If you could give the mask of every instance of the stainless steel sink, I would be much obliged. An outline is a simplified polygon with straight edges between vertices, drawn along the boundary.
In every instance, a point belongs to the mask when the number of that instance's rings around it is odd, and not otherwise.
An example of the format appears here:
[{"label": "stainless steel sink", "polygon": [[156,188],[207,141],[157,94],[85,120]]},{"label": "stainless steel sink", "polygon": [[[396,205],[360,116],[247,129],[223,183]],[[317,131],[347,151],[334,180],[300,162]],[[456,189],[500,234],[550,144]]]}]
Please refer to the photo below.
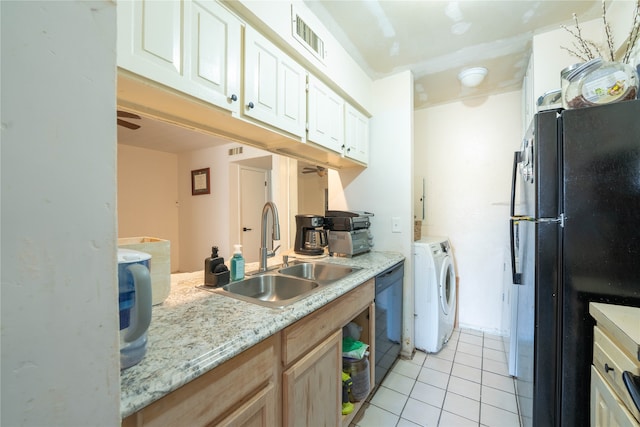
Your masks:
[{"label": "stainless steel sink", "polygon": [[320,286],[319,283],[301,278],[292,277],[274,274],[264,274],[253,276],[240,281],[230,283],[217,289],[222,294],[261,305],[278,308],[288,305],[300,299],[314,291]]},{"label": "stainless steel sink", "polygon": [[359,269],[352,267],[335,264],[312,262],[302,262],[288,267],[282,268],[278,271],[281,274],[315,281],[321,284],[328,284],[341,279]]}]

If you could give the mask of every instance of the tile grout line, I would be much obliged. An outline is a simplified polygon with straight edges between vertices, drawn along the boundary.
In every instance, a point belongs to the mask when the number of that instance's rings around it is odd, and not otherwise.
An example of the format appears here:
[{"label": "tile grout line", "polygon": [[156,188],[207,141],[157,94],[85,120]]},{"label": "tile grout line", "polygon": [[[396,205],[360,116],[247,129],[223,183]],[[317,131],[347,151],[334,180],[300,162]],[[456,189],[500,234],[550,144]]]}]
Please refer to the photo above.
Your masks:
[{"label": "tile grout line", "polygon": [[[450,367],[448,371],[439,371],[447,375],[444,398],[438,416],[437,421],[439,426],[442,419],[444,408],[444,403],[448,394],[451,393],[457,395],[459,394],[449,390],[453,369],[459,349],[460,342],[464,342],[468,344],[473,344],[465,341],[461,341],[462,334],[462,330],[455,330],[457,339],[448,341],[449,348],[453,354]],[[431,358],[435,358],[445,360],[437,356],[437,353],[426,353],[424,358],[418,365],[416,362],[415,366],[419,367],[419,371],[415,378],[411,378],[412,384],[402,408],[400,409],[396,426],[403,420],[410,421],[402,416],[405,410],[418,381],[421,371],[426,368],[427,361]],[[485,371],[484,349],[488,339],[483,331],[479,333],[482,335],[470,334],[481,338],[481,343],[480,347],[481,351],[480,376],[480,388],[478,420],[476,423],[479,427],[483,427],[481,422],[483,397],[482,392],[484,381],[486,380]],[[516,392],[508,392],[499,388],[487,385],[486,387],[493,389],[497,391],[512,394]],[[515,413],[510,411],[520,418],[518,406]],[[377,407],[394,415],[394,413],[381,407]],[[516,381],[508,374],[507,377],[511,379],[512,383]],[[496,375],[501,375],[499,373],[488,371]],[[454,412],[453,414],[459,417],[462,416]],[[484,404],[501,409],[494,405]],[[469,354],[462,351],[460,351],[461,354]],[[518,425],[522,426],[521,421]],[[512,386],[515,390],[515,385]],[[434,406],[429,404],[427,405]],[[370,405],[377,406],[372,404]]]},{"label": "tile grout line", "polygon": [[449,372],[449,374],[447,380],[447,384],[445,389],[445,393],[442,404],[440,410],[437,423],[436,425],[440,426],[440,423],[444,409],[445,402],[447,397],[449,387],[449,383],[450,383],[456,356],[460,336],[458,332],[457,337],[455,344],[455,348],[453,352],[454,353],[453,358]]},{"label": "tile grout line", "polygon": [[481,361],[480,384],[480,397],[478,413],[478,426],[481,426],[482,412],[482,397],[484,374],[484,340],[485,340],[484,336],[484,332],[483,331],[482,340],[482,350]]}]

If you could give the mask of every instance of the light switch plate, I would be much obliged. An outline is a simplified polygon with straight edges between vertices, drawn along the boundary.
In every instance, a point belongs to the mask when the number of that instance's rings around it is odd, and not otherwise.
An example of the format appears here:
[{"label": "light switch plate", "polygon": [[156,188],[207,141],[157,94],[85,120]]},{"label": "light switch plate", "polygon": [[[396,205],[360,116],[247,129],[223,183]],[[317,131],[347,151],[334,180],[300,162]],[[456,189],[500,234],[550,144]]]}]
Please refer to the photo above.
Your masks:
[{"label": "light switch plate", "polygon": [[400,233],[401,231],[400,221],[401,221],[400,217],[392,217],[392,232],[395,233]]}]

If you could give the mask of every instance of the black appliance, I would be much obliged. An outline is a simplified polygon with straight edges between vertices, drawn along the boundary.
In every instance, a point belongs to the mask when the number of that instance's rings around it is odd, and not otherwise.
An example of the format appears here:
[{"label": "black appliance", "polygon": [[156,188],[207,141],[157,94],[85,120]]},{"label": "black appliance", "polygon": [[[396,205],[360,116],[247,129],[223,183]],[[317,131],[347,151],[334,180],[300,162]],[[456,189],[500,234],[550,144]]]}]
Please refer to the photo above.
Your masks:
[{"label": "black appliance", "polygon": [[[608,105],[571,110],[554,110],[536,114],[520,152],[514,154],[511,205],[511,238],[514,291],[517,295],[517,325],[512,324],[512,340],[516,340],[516,391],[524,426],[589,426],[590,370],[594,322],[588,313],[588,303],[592,301],[640,307],[640,101],[628,101]],[[515,209],[516,189],[520,192],[520,205]]]},{"label": "black appliance", "polygon": [[327,244],[326,232],[324,229],[324,217],[318,215],[306,214],[295,215],[296,223],[296,233],[294,245],[294,252],[298,254],[309,255],[322,255]]},{"label": "black appliance", "polygon": [[401,262],[387,269],[375,277],[375,334],[376,338],[375,351],[375,382],[375,386],[379,385],[399,355],[401,350],[402,330],[404,261]]}]

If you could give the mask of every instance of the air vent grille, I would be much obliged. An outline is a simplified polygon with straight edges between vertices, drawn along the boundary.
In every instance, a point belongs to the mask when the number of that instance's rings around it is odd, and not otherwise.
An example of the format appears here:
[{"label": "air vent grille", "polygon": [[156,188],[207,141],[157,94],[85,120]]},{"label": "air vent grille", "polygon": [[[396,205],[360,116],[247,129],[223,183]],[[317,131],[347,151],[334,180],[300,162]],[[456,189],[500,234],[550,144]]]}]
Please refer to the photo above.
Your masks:
[{"label": "air vent grille", "polygon": [[243,147],[237,147],[233,148],[230,148],[228,151],[228,155],[230,156],[242,154],[243,150]]},{"label": "air vent grille", "polygon": [[325,58],[324,42],[296,13],[294,23],[294,34],[299,41],[315,54],[318,58],[323,59]]}]

